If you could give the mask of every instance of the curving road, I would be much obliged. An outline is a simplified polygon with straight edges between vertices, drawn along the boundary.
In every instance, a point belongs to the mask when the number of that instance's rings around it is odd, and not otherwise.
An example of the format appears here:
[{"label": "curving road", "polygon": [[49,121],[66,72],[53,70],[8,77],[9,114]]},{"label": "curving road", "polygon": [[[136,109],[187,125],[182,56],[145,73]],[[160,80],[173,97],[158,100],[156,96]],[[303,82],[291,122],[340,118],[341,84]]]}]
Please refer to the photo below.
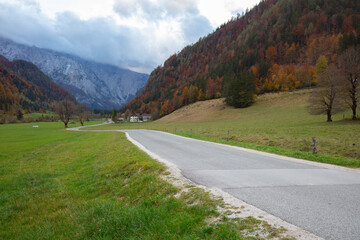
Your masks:
[{"label": "curving road", "polygon": [[184,176],[196,183],[209,187],[216,187],[252,205],[325,239],[360,239],[360,171],[356,169],[350,169],[288,158],[280,156],[195,140],[157,131],[145,130],[125,130],[129,136],[160,157],[178,166]]}]

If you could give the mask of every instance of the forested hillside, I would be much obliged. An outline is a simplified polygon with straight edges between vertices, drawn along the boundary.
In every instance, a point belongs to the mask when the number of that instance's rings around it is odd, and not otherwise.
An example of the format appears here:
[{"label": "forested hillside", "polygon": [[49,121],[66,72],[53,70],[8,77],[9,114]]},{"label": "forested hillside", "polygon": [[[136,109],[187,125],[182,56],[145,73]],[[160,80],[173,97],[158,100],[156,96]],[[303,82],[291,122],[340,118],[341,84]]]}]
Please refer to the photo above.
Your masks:
[{"label": "forested hillside", "polygon": [[55,101],[60,101],[66,98],[76,103],[75,97],[66,90],[50,80],[50,78],[43,73],[33,64],[22,60],[9,61],[1,55],[0,58],[0,113],[15,113],[20,110],[26,112],[53,109],[52,103]]},{"label": "forested hillside", "polygon": [[193,45],[185,47],[182,51],[169,57],[164,63],[153,71],[142,93],[129,103],[123,110],[128,109],[135,111],[151,113],[156,117],[165,115],[183,106],[196,101],[221,97],[226,97],[228,103],[237,107],[246,107],[256,100],[256,96],[265,92],[284,91],[313,86],[317,81],[315,65],[321,55],[325,56],[329,64],[336,61],[339,54],[348,46],[360,44],[360,2],[351,0],[265,0],[243,15],[239,15]]}]

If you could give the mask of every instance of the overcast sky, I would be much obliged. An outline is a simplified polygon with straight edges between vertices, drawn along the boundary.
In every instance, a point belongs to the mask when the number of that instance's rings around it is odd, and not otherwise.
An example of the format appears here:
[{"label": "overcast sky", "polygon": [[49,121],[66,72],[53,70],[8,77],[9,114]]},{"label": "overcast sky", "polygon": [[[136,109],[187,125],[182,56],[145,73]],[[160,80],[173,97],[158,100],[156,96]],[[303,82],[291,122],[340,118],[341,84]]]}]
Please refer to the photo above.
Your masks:
[{"label": "overcast sky", "polygon": [[201,37],[205,36],[232,17],[257,4],[261,0],[10,0],[0,0],[0,35],[18,42],[73,54],[89,59],[97,61],[125,67],[141,72],[150,73],[152,69],[161,64],[171,55],[179,51],[188,44],[194,43]]}]

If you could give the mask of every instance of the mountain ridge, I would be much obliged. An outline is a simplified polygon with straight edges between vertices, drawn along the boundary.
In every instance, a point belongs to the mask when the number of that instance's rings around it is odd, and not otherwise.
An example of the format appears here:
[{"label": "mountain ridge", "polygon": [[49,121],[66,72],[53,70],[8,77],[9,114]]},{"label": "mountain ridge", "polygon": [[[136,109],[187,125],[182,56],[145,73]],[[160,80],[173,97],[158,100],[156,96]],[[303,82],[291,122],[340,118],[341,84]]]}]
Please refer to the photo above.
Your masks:
[{"label": "mountain ridge", "polygon": [[118,108],[125,104],[133,98],[138,90],[144,86],[149,75],[134,72],[130,70],[120,68],[112,65],[95,62],[65,53],[58,52],[53,50],[31,47],[23,44],[19,44],[11,40],[0,37],[0,53],[10,60],[21,59],[32,62],[55,82],[66,89],[73,93],[78,101],[83,104],[90,106],[91,108],[106,109]]},{"label": "mountain ridge", "polygon": [[0,110],[5,113],[12,112],[19,110],[24,110],[28,112],[43,110],[53,110],[53,103],[61,101],[66,98],[75,103],[76,101],[75,97],[69,92],[54,82],[32,63],[21,60],[10,61],[1,55],[0,56]]}]

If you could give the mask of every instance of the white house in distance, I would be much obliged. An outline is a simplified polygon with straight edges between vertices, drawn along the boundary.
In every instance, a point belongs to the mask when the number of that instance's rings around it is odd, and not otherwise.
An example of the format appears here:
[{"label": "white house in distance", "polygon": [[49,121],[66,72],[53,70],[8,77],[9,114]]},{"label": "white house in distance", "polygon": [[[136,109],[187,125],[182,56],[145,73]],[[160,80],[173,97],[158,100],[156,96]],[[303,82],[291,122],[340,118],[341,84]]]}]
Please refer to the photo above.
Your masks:
[{"label": "white house in distance", "polygon": [[130,122],[139,122],[139,117],[136,115],[131,115],[130,118]]},{"label": "white house in distance", "polygon": [[133,123],[138,122],[143,122],[150,121],[152,119],[151,115],[147,114],[141,114],[133,113],[125,119],[124,114],[125,116],[124,112],[122,115],[121,113],[121,117],[117,120],[120,122],[124,121],[128,121]]},{"label": "white house in distance", "polygon": [[144,114],[142,115],[141,116],[142,119],[139,120],[142,120],[144,122],[152,120],[151,119],[151,115]]}]

